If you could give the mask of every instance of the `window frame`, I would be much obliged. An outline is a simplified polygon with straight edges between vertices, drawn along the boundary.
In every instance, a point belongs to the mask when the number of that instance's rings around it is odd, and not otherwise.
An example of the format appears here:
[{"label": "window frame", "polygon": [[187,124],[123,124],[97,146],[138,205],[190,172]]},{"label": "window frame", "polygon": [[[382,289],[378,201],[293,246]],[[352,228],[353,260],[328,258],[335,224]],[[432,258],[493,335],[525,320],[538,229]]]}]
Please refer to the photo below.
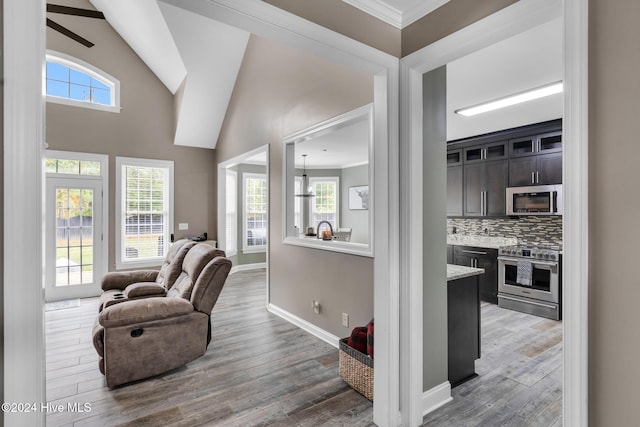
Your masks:
[{"label": "window frame", "polygon": [[124,186],[123,179],[125,176],[123,173],[124,167],[130,166],[137,167],[146,167],[167,169],[168,183],[165,184],[165,189],[168,193],[167,208],[168,215],[167,226],[164,238],[166,242],[170,242],[170,237],[173,233],[174,225],[174,162],[170,160],[164,160],[123,157],[116,156],[116,193],[115,208],[116,216],[115,220],[116,224],[115,243],[115,261],[117,270],[137,268],[155,267],[161,266],[170,245],[165,245],[164,255],[144,258],[142,260],[132,261],[123,259],[122,244],[124,242],[126,230],[126,221],[123,221],[124,217],[123,207],[127,191],[123,191]]},{"label": "window frame", "polygon": [[267,174],[248,172],[242,172],[242,196],[243,200],[242,209],[242,228],[243,232],[242,251],[244,254],[255,253],[261,253],[266,252],[267,244],[262,245],[250,246],[248,244],[247,211],[247,179],[261,179],[265,181],[265,214],[266,218],[265,237],[268,241],[268,205],[269,199]]},{"label": "window frame", "polygon": [[[233,190],[231,193],[229,190],[228,181],[225,182],[226,189],[225,194],[225,249],[227,257],[236,255],[238,250],[238,188],[237,171],[229,169],[225,169],[225,179],[228,180],[229,176],[233,176],[234,181]],[[233,198],[233,213],[231,213],[229,208],[230,206],[229,199],[231,195]],[[233,219],[229,222],[229,216],[233,214]],[[232,241],[233,245],[229,245]],[[230,239],[230,233],[232,237]]]},{"label": "window frame", "polygon": [[51,50],[47,50],[46,55],[46,63],[51,62],[65,66],[90,76],[111,88],[111,101],[110,105],[101,104],[85,101],[53,96],[46,94],[46,84],[47,76],[45,70],[43,89],[47,102],[65,105],[105,111],[119,113],[121,109],[120,102],[120,81],[116,78],[96,67],[86,62],[67,54]]},{"label": "window frame", "polygon": [[318,195],[316,188],[316,183],[321,182],[330,182],[334,183],[336,187],[335,192],[335,224],[331,226],[333,227],[334,233],[339,226],[340,222],[340,176],[331,176],[323,177],[309,176],[309,185],[313,188],[314,198],[312,198],[310,203],[308,216],[309,222],[309,226],[313,226],[316,230],[316,223],[314,218],[315,208],[315,202]]}]

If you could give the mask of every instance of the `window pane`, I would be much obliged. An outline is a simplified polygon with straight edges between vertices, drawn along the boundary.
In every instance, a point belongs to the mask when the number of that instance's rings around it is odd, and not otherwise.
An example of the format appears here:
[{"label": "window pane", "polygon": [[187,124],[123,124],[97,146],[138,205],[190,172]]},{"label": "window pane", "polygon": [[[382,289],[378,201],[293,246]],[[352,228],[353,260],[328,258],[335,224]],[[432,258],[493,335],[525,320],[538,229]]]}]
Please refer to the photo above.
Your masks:
[{"label": "window pane", "polygon": [[53,159],[45,159],[45,169],[47,173],[56,173],[57,171],[57,160]]},{"label": "window pane", "polygon": [[90,86],[91,82],[91,77],[85,73],[78,71],[79,70],[70,69],[70,82],[73,83],[79,84],[81,85]]},{"label": "window pane", "polygon": [[88,86],[84,86],[75,84],[70,84],[69,93],[69,98],[80,101],[90,101],[90,89]]},{"label": "window pane", "polygon": [[76,175],[79,174],[79,161],[75,160],[58,160],[58,173],[65,174],[72,174]]},{"label": "window pane", "polygon": [[47,64],[46,74],[47,79],[51,79],[60,81],[65,82],[69,82],[69,68],[60,64],[48,61]]},{"label": "window pane", "polygon": [[265,177],[251,177],[250,175],[245,178],[245,215],[246,243],[246,247],[264,246],[267,242],[267,186]]},{"label": "window pane", "polygon": [[100,162],[96,161],[81,161],[80,164],[80,174],[85,175],[100,176],[101,174],[100,166]]},{"label": "window pane", "polygon": [[168,226],[169,202],[165,192],[168,176],[168,169],[164,168],[138,167],[134,166],[123,166],[124,175],[125,197],[123,209],[125,239],[122,245],[122,261],[132,261],[142,258],[150,258],[163,257],[166,251],[166,244],[169,235]]},{"label": "window pane", "polygon": [[69,98],[69,87],[68,83],[61,82],[49,80],[48,79],[46,83],[47,87],[47,92],[46,92],[48,96],[54,96],[64,98]]},{"label": "window pane", "polygon": [[109,91],[109,86],[94,78],[91,78],[91,87],[105,90]]},{"label": "window pane", "polygon": [[97,104],[107,105],[111,105],[111,99],[109,90],[98,89],[96,88],[92,88],[92,102],[96,103]]}]

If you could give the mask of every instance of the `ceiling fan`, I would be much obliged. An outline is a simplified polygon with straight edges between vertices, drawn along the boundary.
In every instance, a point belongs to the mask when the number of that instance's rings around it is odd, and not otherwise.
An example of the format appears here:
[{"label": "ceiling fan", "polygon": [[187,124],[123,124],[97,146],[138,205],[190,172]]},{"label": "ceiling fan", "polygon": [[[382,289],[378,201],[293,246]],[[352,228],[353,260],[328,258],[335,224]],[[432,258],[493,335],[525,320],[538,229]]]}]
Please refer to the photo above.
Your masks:
[{"label": "ceiling fan", "polygon": [[[105,19],[104,14],[96,10],[84,9],[47,3],[47,12],[61,14],[100,19]],[[56,31],[64,35],[89,48],[95,45],[93,43],[74,32],[56,22],[48,18],[46,20],[46,25]]]}]

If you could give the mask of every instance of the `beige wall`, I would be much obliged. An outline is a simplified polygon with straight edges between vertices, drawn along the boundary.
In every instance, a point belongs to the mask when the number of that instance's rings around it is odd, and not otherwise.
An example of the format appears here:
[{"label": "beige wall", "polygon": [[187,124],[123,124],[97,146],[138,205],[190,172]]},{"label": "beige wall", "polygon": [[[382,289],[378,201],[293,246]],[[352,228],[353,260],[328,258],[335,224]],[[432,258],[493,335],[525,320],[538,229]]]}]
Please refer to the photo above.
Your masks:
[{"label": "beige wall", "polygon": [[490,15],[507,6],[516,2],[518,0],[452,0],[425,17],[406,27],[402,30],[401,53],[403,57],[412,53],[485,17]]},{"label": "beige wall", "polygon": [[353,39],[374,47],[399,58],[401,51],[401,31],[394,27],[340,0],[305,1],[295,0],[263,0],[268,3]]},{"label": "beige wall", "polygon": [[[221,162],[268,143],[270,147],[270,256],[270,301],[277,306],[306,320],[338,336],[345,336],[352,330],[341,326],[341,312],[351,313],[352,325],[365,325],[373,315],[373,259],[282,244],[282,200],[283,136],[372,102],[373,98],[373,77],[255,36],[251,36],[217,147],[217,161]],[[310,306],[313,299],[320,301],[323,310],[320,315],[314,314]]]},{"label": "beige wall", "polygon": [[[0,246],[0,307],[4,307],[4,162],[4,148],[0,154],[0,241],[3,242]],[[0,318],[0,384],[4,384],[4,314]],[[0,145],[4,146],[4,101],[0,105]],[[4,16],[3,0],[0,0],[0,45],[3,46],[4,34],[3,16]],[[4,100],[4,79],[0,79],[0,99]],[[0,390],[0,401],[4,402],[4,386]],[[4,54],[0,58],[0,67],[4,68]],[[4,426],[4,419],[0,416],[0,427]]]},{"label": "beige wall", "polygon": [[[87,48],[47,28],[47,48],[71,55],[95,66],[120,80],[122,109],[119,114],[57,104],[47,103],[47,125],[46,136],[49,149],[109,154],[109,270],[115,269],[115,156],[173,160],[175,180],[174,223],[176,238],[199,235],[208,231],[209,238],[216,239],[215,181],[216,167],[214,150],[177,146],[173,145],[174,125],[174,97],[111,27],[103,20],[85,19],[60,15],[55,19],[95,43],[95,47]],[[74,7],[92,8],[87,0],[63,2]],[[177,231],[177,223],[189,223],[189,231]]]},{"label": "beige wall", "polygon": [[640,97],[640,57],[638,53],[640,3],[636,0],[589,0],[589,9],[589,234],[590,267],[589,272],[589,426],[636,426],[640,419],[638,384],[640,380],[640,318],[638,307],[640,299],[640,280],[637,273],[636,245],[640,238],[637,225],[640,208],[640,169],[636,160],[640,155],[640,123],[637,104]]}]

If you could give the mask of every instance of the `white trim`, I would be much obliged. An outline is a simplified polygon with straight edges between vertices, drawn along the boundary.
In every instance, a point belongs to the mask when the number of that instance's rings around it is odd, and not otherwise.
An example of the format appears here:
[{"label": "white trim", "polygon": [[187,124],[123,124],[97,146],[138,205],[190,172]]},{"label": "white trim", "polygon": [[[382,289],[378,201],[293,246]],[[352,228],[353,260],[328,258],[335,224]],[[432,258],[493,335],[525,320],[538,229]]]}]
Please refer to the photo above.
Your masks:
[{"label": "white trim", "polygon": [[[170,241],[168,238],[174,231],[174,162],[171,160],[164,160],[124,157],[116,156],[115,205],[115,227],[116,231],[115,238],[115,257],[116,269],[122,269],[143,268],[160,266],[164,259],[165,255],[145,258],[139,261],[125,261],[121,259],[125,229],[122,223],[123,217],[122,212],[122,208],[126,194],[123,190],[123,178],[122,170],[124,166],[132,166],[156,168],[167,169],[168,173],[168,181],[164,190],[168,192],[168,216],[166,236],[166,242]],[[165,245],[165,254],[168,249],[168,245]]]},{"label": "white trim", "polygon": [[262,262],[260,263],[245,264],[237,265],[232,267],[229,274],[232,274],[243,271],[255,270],[259,269],[263,269],[267,268],[267,264],[266,262]]},{"label": "white trim", "polygon": [[270,303],[267,308],[269,312],[278,316],[287,321],[336,348],[339,348],[339,340],[340,338],[301,318],[289,312]]},{"label": "white trim", "polygon": [[453,400],[451,396],[451,386],[448,380],[426,391],[422,395],[422,415],[424,416]]},{"label": "white trim", "polygon": [[[238,251],[238,232],[237,228],[238,220],[238,189],[237,171],[229,169],[219,169],[219,171],[223,171],[221,183],[224,187],[224,191],[218,193],[224,196],[223,202],[219,202],[218,209],[219,212],[224,213],[224,219],[221,220],[224,226],[219,234],[222,236],[222,247],[225,251],[228,258],[229,257],[236,255]],[[233,215],[233,228],[230,230],[227,226],[229,211],[227,208],[228,191],[227,184],[232,176],[234,189],[233,193],[235,205]],[[232,239],[228,239],[227,231],[232,231],[233,237]],[[233,242],[232,249],[228,249]]]},{"label": "white trim", "polygon": [[91,64],[67,54],[52,50],[46,50],[46,61],[57,63],[76,70],[88,75],[103,83],[111,89],[110,105],[99,104],[87,101],[85,102],[77,100],[46,95],[46,101],[59,104],[99,110],[119,113],[121,109],[120,102],[120,81],[116,78]]},{"label": "white trim", "polygon": [[343,0],[344,2],[353,6],[376,18],[397,28],[402,29],[415,22],[448,2],[450,0],[425,0],[417,2],[410,8],[404,11],[399,10],[380,0]]},{"label": "white trim", "polygon": [[[4,92],[4,183],[3,231],[4,235],[3,285],[4,301],[4,402],[45,402],[45,355],[43,275],[43,190],[44,113],[43,84],[45,49],[45,20],[44,1],[5,0],[3,4],[4,24],[3,74]],[[5,426],[21,425],[45,426],[45,411],[36,411],[29,413],[7,412],[3,414]]]},{"label": "white trim", "polygon": [[[369,257],[374,257],[377,236],[381,236],[380,231],[376,231],[376,225],[393,227],[393,224],[375,222],[376,213],[386,209],[398,209],[398,205],[390,206],[376,206],[376,197],[381,197],[382,201],[390,196],[389,192],[376,191],[375,186],[376,181],[386,185],[386,180],[376,180],[376,170],[381,174],[385,174],[396,165],[388,161],[392,150],[396,148],[386,144],[388,140],[383,142],[384,148],[375,145],[376,133],[389,132],[390,128],[382,126],[386,129],[375,129],[376,124],[382,121],[391,124],[393,119],[386,115],[387,108],[381,108],[382,98],[387,98],[380,96],[381,100],[376,101],[290,134],[283,137],[283,154],[282,171],[284,179],[282,181],[282,208],[283,212],[282,225],[282,243],[292,245]],[[370,191],[369,207],[369,242],[365,244],[350,242],[324,241],[321,239],[305,238],[303,230],[299,230],[297,236],[294,227],[294,204],[299,202],[294,200],[294,191],[298,186],[291,187],[291,174],[295,168],[293,155],[295,143],[306,140],[316,135],[323,135],[332,130],[341,128],[365,119],[369,121],[371,137],[368,146],[368,171]],[[374,76],[374,91],[386,95],[388,74],[383,81],[376,82]],[[340,197],[338,193],[336,223],[339,227]],[[308,221],[309,227],[313,222],[312,209],[309,209]],[[309,181],[323,179],[315,176],[309,177]],[[397,233],[389,233],[393,238],[397,238]]]},{"label": "white trim", "polygon": [[[402,94],[403,104],[402,141],[404,155],[402,161],[403,197],[408,198],[411,204],[402,218],[410,218],[401,231],[404,244],[402,258],[408,258],[409,269],[408,276],[401,277],[401,286],[403,290],[401,352],[404,366],[401,376],[403,396],[410,395],[410,419],[405,420],[405,425],[420,425],[422,418],[417,408],[421,406],[415,399],[416,378],[422,378],[422,357],[416,357],[416,352],[422,355],[422,305],[412,303],[422,291],[422,234],[416,231],[423,219],[417,210],[421,209],[423,193],[422,182],[422,75],[457,58],[554,18],[562,15],[562,2],[558,0],[520,0],[520,1],[409,56],[402,60]],[[588,258],[587,241],[588,220],[587,215],[587,134],[587,2],[583,0],[565,0],[566,7],[565,20],[565,115],[564,119],[565,137],[575,142],[572,150],[564,154],[564,182],[566,187],[574,188],[573,197],[565,200],[565,219],[571,218],[571,223],[565,220],[565,262],[564,277],[571,279],[564,281],[564,389],[563,419],[566,426],[587,426],[587,317]],[[424,322],[429,321],[426,312]],[[416,325],[408,329],[404,325]]]},{"label": "white trim", "polygon": [[588,365],[589,349],[588,342],[589,318],[588,314],[589,300],[589,208],[588,137],[589,133],[588,120],[588,0],[564,0],[564,80],[565,84],[563,134],[563,140],[572,142],[564,145],[563,158],[564,207],[563,234],[564,249],[563,268],[563,355],[564,360],[563,381],[563,422],[566,427],[586,427],[588,423]]}]

